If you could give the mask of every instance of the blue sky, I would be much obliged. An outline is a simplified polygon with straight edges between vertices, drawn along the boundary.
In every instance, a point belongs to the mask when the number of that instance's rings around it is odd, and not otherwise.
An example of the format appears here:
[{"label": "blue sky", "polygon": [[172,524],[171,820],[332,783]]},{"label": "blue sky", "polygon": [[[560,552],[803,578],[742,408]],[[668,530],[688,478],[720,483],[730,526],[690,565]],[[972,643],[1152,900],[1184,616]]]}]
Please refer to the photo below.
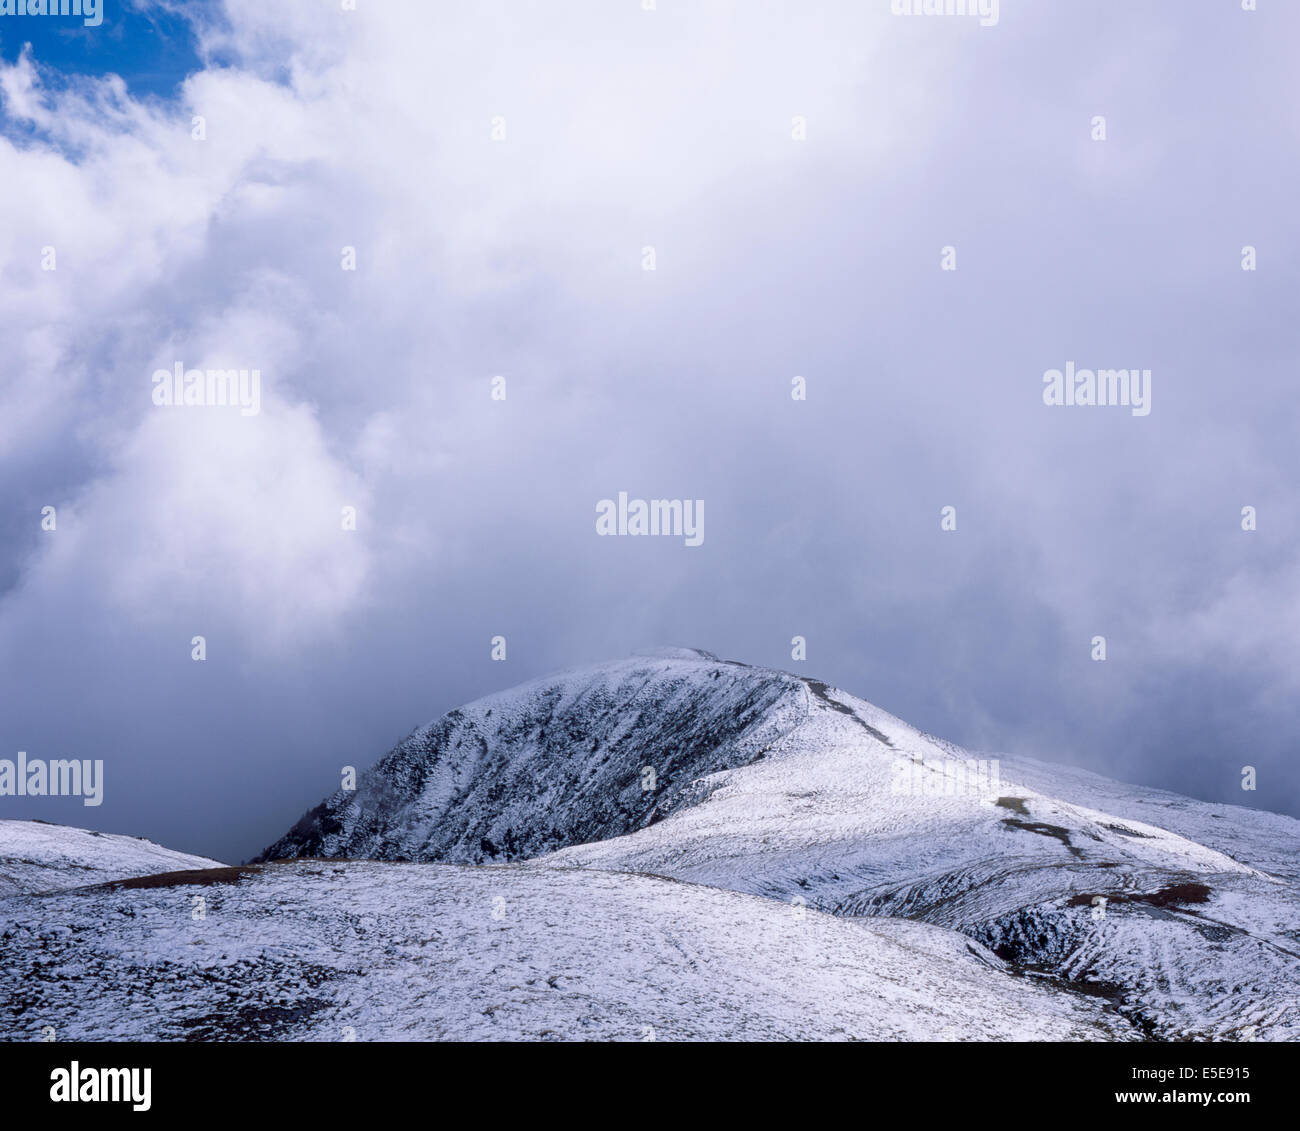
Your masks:
[{"label": "blue sky", "polygon": [[[23,222],[0,225],[0,301],[12,312],[0,374],[0,751],[106,760],[104,806],[0,798],[0,814],[88,824],[231,860],[254,854],[337,783],[340,765],[367,765],[412,728],[474,697],[565,667],[671,643],[818,676],[964,746],[1058,759],[1200,797],[1300,814],[1300,564],[1294,296],[1299,289],[1293,5],[1002,2],[995,27],[963,17],[894,17],[888,3],[631,3],[416,5],[230,1],[190,26],[161,5],[107,9],[101,29],[65,36],[0,19],[0,193]],[[618,495],[706,500],[705,542],[596,536],[595,504]],[[1152,370],[1152,411],[1044,405],[1042,376],[1067,365]],[[155,406],[152,374],[175,366],[258,369],[261,412]],[[493,636],[507,636],[508,660],[491,660]]]},{"label": "blue sky", "polygon": [[[0,20],[0,57],[13,64],[26,43],[42,63],[63,74],[101,76],[109,72],[120,75],[138,97],[172,98],[179,83],[200,66],[191,21],[187,16],[158,5],[140,5],[122,0],[102,0],[102,21],[99,26],[85,26],[85,19],[74,16],[13,16]],[[215,8],[208,0],[193,0],[187,9]]]}]

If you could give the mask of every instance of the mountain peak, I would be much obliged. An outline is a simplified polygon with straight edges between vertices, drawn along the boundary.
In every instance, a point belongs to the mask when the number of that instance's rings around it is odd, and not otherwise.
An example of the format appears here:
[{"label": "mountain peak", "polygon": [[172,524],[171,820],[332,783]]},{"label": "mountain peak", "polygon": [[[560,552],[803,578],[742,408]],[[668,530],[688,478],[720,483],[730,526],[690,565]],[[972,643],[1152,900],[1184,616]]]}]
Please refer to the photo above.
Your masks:
[{"label": "mountain peak", "polygon": [[636,650],[630,655],[637,657],[669,659],[719,661],[719,657],[714,653],[699,648],[667,646],[656,646]]},{"label": "mountain peak", "polygon": [[757,761],[808,714],[809,696],[804,682],[790,674],[723,661],[697,649],[656,649],[650,654],[560,673],[467,703],[412,733],[360,777],[355,791],[338,791],[308,813],[259,860],[320,855],[477,863],[526,858],[571,845],[621,835],[652,824],[698,799],[700,779]]}]

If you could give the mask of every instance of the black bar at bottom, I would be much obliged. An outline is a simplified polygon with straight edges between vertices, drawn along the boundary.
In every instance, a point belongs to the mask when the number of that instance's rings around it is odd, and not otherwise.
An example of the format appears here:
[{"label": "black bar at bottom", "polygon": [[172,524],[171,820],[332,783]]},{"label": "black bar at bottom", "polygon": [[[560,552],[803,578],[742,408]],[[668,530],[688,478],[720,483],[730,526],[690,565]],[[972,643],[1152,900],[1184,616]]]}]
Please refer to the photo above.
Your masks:
[{"label": "black bar at bottom", "polygon": [[677,1112],[692,1093],[728,1107],[782,1100],[818,1107],[852,1091],[856,1106],[895,1101],[919,1105],[926,1115],[959,1114],[989,1103],[1064,1105],[1090,1111],[1120,1108],[1246,1107],[1283,1101],[1284,1085],[1294,1085],[1300,1049],[1296,1044],[919,1044],[757,1045],[719,1050],[688,1048],[681,1062],[668,1042],[630,1048],[611,1046],[397,1044],[342,1043],[328,1044],[0,1044],[0,1099],[9,1127],[20,1117],[72,1114],[93,1120],[113,1106],[140,1118],[196,1112],[340,1118],[350,1113],[373,1115],[394,1103],[435,1104],[429,1115],[449,1115],[448,1101],[482,1103],[497,1117],[513,1106],[533,1114],[563,1098],[568,1105],[624,1085],[633,1103],[669,1099]]}]

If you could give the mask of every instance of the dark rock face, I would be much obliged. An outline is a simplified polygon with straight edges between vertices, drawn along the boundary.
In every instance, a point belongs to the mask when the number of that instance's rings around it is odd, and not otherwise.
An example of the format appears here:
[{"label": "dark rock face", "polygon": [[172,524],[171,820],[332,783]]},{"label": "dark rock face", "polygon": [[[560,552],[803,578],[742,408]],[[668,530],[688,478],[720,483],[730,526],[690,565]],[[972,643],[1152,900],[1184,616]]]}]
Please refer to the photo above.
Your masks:
[{"label": "dark rock face", "polygon": [[694,783],[702,776],[752,763],[808,713],[809,694],[803,681],[784,673],[718,660],[704,652],[673,650],[551,677],[467,704],[409,736],[359,779],[356,791],[339,791],[304,815],[285,836],[265,850],[258,860],[313,856],[432,861],[483,862],[525,859],[567,846],[618,836],[645,827],[705,795]]}]

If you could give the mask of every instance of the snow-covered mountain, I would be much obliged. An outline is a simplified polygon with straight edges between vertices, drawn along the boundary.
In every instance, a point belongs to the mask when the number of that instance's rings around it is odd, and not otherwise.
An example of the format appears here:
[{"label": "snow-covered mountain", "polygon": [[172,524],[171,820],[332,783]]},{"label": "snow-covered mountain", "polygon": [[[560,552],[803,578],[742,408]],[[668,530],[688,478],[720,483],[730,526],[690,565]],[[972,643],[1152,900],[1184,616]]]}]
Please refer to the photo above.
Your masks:
[{"label": "snow-covered mountain", "polygon": [[176,852],[141,838],[103,833],[39,821],[0,820],[0,898],[10,895],[49,891],[162,872],[219,867],[218,861]]},{"label": "snow-covered mountain", "polygon": [[815,679],[734,663],[695,650],[668,650],[553,676],[471,703],[413,733],[347,791],[328,798],[253,864],[229,869],[136,841],[27,822],[0,822],[0,872],[12,889],[0,904],[0,1039],[27,1039],[52,1027],[61,1039],[715,1039],[1297,1039],[1300,1035],[1300,822],[1273,814],[1192,800],[1026,759],[976,757]]},{"label": "snow-covered mountain", "polygon": [[1107,1000],[1140,1031],[1163,1038],[1300,1038],[1300,821],[1247,809],[1205,804],[1027,760],[999,759],[995,780],[991,764],[819,681],[726,661],[694,650],[674,650],[554,676],[470,704],[413,734],[362,778],[355,793],[337,793],[307,816],[264,857],[311,855],[470,862],[537,857],[548,863],[650,873],[810,906],[841,917],[910,919],[949,928],[992,948],[1025,975],[1049,978]]}]

